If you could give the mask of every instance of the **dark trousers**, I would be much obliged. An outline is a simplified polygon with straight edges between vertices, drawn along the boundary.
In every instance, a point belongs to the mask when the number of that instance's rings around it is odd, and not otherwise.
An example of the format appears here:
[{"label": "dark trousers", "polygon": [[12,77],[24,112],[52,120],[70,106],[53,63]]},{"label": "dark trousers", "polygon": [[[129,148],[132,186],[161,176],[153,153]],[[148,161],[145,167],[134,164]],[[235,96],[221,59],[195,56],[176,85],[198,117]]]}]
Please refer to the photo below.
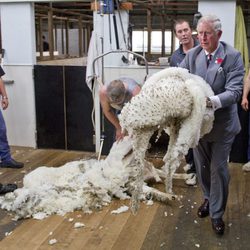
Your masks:
[{"label": "dark trousers", "polygon": [[11,159],[10,150],[7,138],[7,134],[5,122],[2,113],[0,109],[0,157],[1,161],[7,161]]},{"label": "dark trousers", "polygon": [[194,150],[194,154],[197,172],[198,179],[203,192],[204,198],[209,200],[210,213],[210,217],[215,219],[223,216],[226,206],[228,196],[229,184],[230,177],[228,167],[228,158],[235,135],[223,141],[215,142],[207,142],[204,138],[200,139],[198,146]]},{"label": "dark trousers", "polygon": [[249,118],[247,119],[249,119],[248,134],[248,152],[247,153],[248,161],[250,161],[250,111],[249,113]]}]

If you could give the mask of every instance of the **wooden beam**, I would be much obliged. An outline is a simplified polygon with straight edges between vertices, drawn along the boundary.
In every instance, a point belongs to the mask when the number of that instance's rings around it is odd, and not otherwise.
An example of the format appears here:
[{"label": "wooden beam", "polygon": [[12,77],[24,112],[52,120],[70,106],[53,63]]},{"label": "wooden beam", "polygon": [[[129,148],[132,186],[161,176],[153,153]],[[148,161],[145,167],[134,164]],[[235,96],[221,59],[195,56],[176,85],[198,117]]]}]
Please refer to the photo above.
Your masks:
[{"label": "wooden beam", "polygon": [[84,14],[77,12],[66,10],[61,10],[56,8],[45,6],[36,5],[37,10],[38,9],[41,9],[47,11],[51,10],[55,13],[62,13],[70,15],[75,15],[79,16],[79,15],[83,17],[87,17],[88,18],[93,19],[93,16],[91,15]]},{"label": "wooden beam", "polygon": [[[133,8],[133,4],[130,2],[121,2],[119,6],[119,9],[122,10],[132,10]],[[99,2],[95,1],[91,3],[91,10],[94,11],[99,11],[100,7]]]},{"label": "wooden beam", "polygon": [[[59,16],[53,15],[53,19],[56,20],[67,20],[71,22],[78,22],[79,19],[77,18],[59,17],[61,16]],[[47,19],[48,17],[48,15],[42,14],[38,14],[37,17],[41,17],[43,19]],[[91,24],[93,23],[93,20],[82,20],[82,23]]]},{"label": "wooden beam", "polygon": [[134,6],[141,5],[147,5],[149,7],[158,6],[162,7],[163,5],[168,6],[191,6],[198,5],[198,0],[192,1],[172,1],[172,2],[160,0],[152,0],[145,2],[146,1],[130,0],[134,5]]}]

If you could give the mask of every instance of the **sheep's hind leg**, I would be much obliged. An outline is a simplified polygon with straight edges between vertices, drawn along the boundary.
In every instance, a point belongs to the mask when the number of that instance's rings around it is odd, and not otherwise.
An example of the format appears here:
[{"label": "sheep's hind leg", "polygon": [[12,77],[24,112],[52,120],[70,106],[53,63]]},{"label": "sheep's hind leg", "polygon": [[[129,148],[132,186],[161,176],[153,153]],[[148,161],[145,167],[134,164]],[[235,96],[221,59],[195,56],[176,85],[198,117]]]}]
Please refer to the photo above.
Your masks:
[{"label": "sheep's hind leg", "polygon": [[166,192],[168,192],[172,193],[172,181],[175,173],[178,167],[179,167],[184,156],[187,154],[188,150],[192,144],[193,140],[193,136],[194,135],[190,134],[187,135],[186,131],[188,127],[190,127],[188,119],[187,121],[184,121],[182,125],[177,134],[176,140],[174,144],[170,146],[172,147],[171,148],[170,155],[169,153],[165,166],[164,164],[164,169],[166,173],[166,178],[165,182]]},{"label": "sheep's hind leg", "polygon": [[169,129],[169,138],[170,138],[167,152],[163,159],[165,163],[162,169],[165,174],[165,187],[166,193],[171,194],[173,194],[172,189],[172,185],[173,171],[171,170],[172,166],[172,162],[174,150],[178,136],[178,132],[179,128],[175,123],[171,125]]},{"label": "sheep's hind leg", "polygon": [[131,209],[134,215],[138,210],[140,197],[142,193],[143,181],[143,175],[144,161],[145,155],[148,145],[149,140],[152,134],[152,132],[151,131],[143,132],[139,131],[138,133],[134,133],[133,136],[133,149],[135,158],[134,163],[135,164],[133,173],[134,179],[134,183],[132,184],[133,188],[131,202]]},{"label": "sheep's hind leg", "polygon": [[172,187],[173,183],[172,185],[173,173],[174,173],[172,168],[172,164],[170,160],[167,160],[163,167],[164,168],[165,176],[166,176],[165,181],[165,187],[166,193],[171,194],[173,194]]}]

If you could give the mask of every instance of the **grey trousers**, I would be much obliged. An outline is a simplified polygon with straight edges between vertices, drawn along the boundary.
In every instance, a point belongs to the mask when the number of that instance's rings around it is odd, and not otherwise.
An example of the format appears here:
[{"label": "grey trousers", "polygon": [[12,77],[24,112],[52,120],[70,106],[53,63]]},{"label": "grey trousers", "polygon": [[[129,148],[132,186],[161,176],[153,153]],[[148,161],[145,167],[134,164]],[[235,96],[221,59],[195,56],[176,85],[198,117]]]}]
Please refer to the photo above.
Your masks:
[{"label": "grey trousers", "polygon": [[226,140],[218,142],[210,142],[203,139],[200,140],[198,146],[194,150],[194,157],[196,168],[198,180],[203,192],[204,198],[209,200],[210,217],[214,219],[218,218],[222,218],[225,211],[228,196],[229,184],[230,177],[228,167],[228,159],[232,144],[234,140],[235,136],[232,136]]}]

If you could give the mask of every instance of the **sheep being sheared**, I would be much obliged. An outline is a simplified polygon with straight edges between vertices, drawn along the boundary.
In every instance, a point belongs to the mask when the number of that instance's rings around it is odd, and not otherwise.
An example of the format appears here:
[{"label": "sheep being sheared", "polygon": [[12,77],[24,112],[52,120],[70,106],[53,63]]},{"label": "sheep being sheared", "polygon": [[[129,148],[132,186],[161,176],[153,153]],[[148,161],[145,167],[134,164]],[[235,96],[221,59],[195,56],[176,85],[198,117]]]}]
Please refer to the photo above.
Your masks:
[{"label": "sheep being sheared", "polygon": [[[42,219],[52,214],[58,214],[63,215],[67,212],[71,212],[75,210],[82,210],[86,212],[106,206],[111,202],[113,197],[124,199],[130,199],[131,187],[135,174],[133,167],[134,156],[132,152],[132,139],[126,136],[123,141],[119,143],[115,143],[106,159],[99,161],[93,159],[89,160],[83,160],[71,162],[57,168],[51,167],[40,167],[31,172],[24,177],[23,188],[19,188],[12,193],[8,193],[4,196],[0,197],[0,204],[1,208],[15,213],[16,219],[23,218],[33,217],[37,219]],[[143,193],[139,199],[151,198],[162,202],[166,202],[173,197],[148,186],[143,182]],[[145,161],[146,168],[155,179],[160,179],[151,163]]]},{"label": "sheep being sheared", "polygon": [[127,132],[133,138],[133,147],[135,158],[135,166],[137,172],[132,199],[132,211],[137,211],[139,203],[138,204],[139,197],[142,191],[143,179],[143,163],[149,140],[154,131],[158,129],[161,130],[165,128],[170,137],[168,149],[166,154],[163,159],[165,163],[163,167],[165,178],[166,192],[172,195],[172,179],[175,172],[178,167],[183,156],[187,154],[189,148],[195,147],[202,136],[211,131],[213,125],[214,115],[213,110],[206,107],[206,98],[214,95],[212,90],[208,84],[200,77],[189,73],[186,69],[178,68],[167,68],[155,74],[146,81],[139,94],[132,98],[131,102],[126,104],[122,110],[119,118],[122,129]]}]

